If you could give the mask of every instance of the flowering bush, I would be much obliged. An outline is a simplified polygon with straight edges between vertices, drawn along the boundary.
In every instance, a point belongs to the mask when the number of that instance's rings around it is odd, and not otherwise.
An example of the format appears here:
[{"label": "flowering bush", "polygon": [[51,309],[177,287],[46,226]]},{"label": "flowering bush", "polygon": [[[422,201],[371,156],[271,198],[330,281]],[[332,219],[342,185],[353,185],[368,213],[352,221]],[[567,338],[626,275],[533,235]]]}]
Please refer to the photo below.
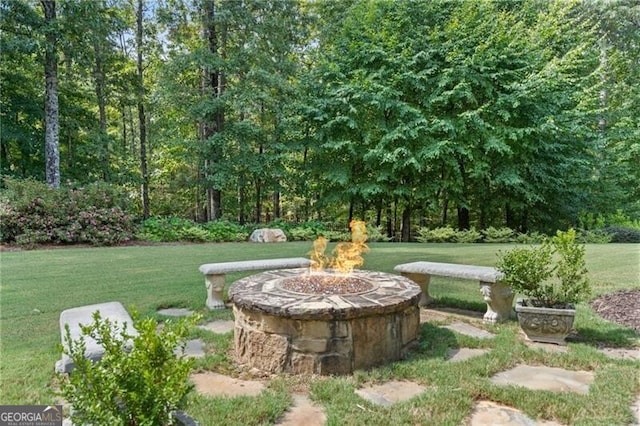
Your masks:
[{"label": "flowering bush", "polygon": [[110,245],[129,241],[132,237],[135,227],[133,217],[129,212],[131,208],[129,201],[118,188],[104,184],[92,184],[82,188],[66,187],[53,190],[43,183],[30,180],[6,180],[6,188],[1,193],[0,224],[0,237],[3,242],[25,245],[42,244],[64,244],[87,243],[95,245]]}]

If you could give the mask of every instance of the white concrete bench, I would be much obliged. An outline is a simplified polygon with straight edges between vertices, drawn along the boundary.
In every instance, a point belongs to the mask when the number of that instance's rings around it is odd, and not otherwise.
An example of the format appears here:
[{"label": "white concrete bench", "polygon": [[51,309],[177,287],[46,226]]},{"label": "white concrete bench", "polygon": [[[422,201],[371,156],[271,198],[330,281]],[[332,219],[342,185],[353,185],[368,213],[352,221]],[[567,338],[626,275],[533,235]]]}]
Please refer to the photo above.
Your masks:
[{"label": "white concrete bench", "polygon": [[[83,335],[81,326],[88,326],[94,323],[93,314],[98,310],[102,319],[108,319],[121,331],[125,324],[129,335],[136,336],[137,332],[134,327],[132,319],[121,303],[117,302],[108,302],[99,304],[89,305],[68,309],[61,312],[59,322],[62,344],[66,351],[70,350],[66,338],[66,331],[65,326],[69,325],[70,336],[73,341],[77,341]],[[93,361],[97,361],[101,360],[104,354],[104,348],[97,342],[89,336],[84,336],[86,346],[85,357]],[[61,359],[56,362],[55,367],[55,371],[61,373],[69,373],[76,367],[69,356],[63,352]]]},{"label": "white concrete bench", "polygon": [[308,267],[312,264],[308,258],[278,258],[276,259],[256,260],[225,262],[204,264],[199,267],[199,271],[205,275],[205,283],[207,291],[207,295],[206,306],[212,310],[225,308],[222,295],[225,283],[225,274],[232,272],[237,272],[257,270],[290,269]]},{"label": "white concrete bench", "polygon": [[514,295],[510,287],[500,282],[503,276],[501,272],[492,267],[420,261],[398,265],[393,269],[416,282],[422,288],[422,295],[419,306],[427,306],[433,301],[428,292],[431,275],[474,280],[480,281],[480,291],[487,305],[487,311],[484,316],[484,321],[492,323],[509,319],[512,315],[513,310],[512,306]]}]

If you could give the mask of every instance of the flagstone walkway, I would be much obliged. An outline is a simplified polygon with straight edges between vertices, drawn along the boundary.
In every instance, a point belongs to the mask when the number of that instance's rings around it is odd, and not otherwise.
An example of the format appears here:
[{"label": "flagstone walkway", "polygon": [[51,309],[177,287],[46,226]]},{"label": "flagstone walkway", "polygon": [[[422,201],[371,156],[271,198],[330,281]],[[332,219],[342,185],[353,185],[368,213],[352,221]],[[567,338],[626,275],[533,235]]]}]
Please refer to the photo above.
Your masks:
[{"label": "flagstone walkway", "polygon": [[[501,372],[491,377],[491,381],[497,385],[506,386],[516,385],[535,390],[545,390],[555,392],[574,392],[578,394],[588,393],[589,387],[593,380],[593,373],[584,371],[573,371],[560,368],[541,366],[519,365],[510,370]],[[559,426],[562,424],[551,421],[535,421],[516,409],[489,401],[477,401],[466,423],[470,426]],[[268,381],[256,380],[243,380],[211,372],[196,373],[191,377],[197,391],[203,394],[213,396],[222,396],[257,395],[268,385]],[[417,396],[426,390],[425,386],[411,381],[389,381],[389,382],[362,387],[354,392],[365,400],[386,407]],[[277,426],[320,426],[326,424],[326,415],[323,409],[312,401],[307,394],[294,394],[291,407],[278,422]],[[436,320],[453,319],[454,322],[442,327],[458,333],[482,339],[491,339],[496,336],[465,321],[469,319],[465,312],[455,311],[440,312],[424,309],[421,313],[421,322]],[[488,349],[460,348],[451,349],[447,353],[447,362],[460,362],[486,353]],[[629,359],[640,359],[640,351],[636,350],[603,348],[601,352],[610,357]],[[215,333],[228,333],[233,331],[233,321],[214,321],[199,327]],[[527,343],[532,347],[542,350],[567,352],[567,346]],[[199,346],[192,341],[186,346],[192,348],[191,356],[204,356],[204,345]],[[640,425],[640,394],[632,407],[636,420],[635,425]]]}]

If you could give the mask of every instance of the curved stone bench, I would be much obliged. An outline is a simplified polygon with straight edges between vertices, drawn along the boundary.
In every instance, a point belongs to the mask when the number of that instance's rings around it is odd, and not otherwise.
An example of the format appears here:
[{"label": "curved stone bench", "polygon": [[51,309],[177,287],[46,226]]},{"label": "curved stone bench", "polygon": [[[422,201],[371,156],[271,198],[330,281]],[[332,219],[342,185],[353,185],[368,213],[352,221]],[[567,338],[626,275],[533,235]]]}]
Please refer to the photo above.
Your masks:
[{"label": "curved stone bench", "polygon": [[397,265],[394,270],[411,279],[421,287],[422,291],[420,306],[428,306],[432,301],[429,292],[429,284],[431,275],[455,278],[477,280],[480,284],[480,291],[487,305],[487,311],[484,316],[484,322],[494,323],[507,320],[513,316],[513,301],[514,295],[510,287],[502,283],[503,274],[495,268],[491,267],[457,264],[419,261]]},{"label": "curved stone bench", "polygon": [[199,271],[205,275],[205,283],[207,291],[207,295],[206,306],[211,310],[225,308],[222,295],[225,283],[225,277],[227,273],[257,270],[290,269],[310,267],[311,261],[306,258],[278,258],[276,259],[238,261],[203,264],[199,267]]}]

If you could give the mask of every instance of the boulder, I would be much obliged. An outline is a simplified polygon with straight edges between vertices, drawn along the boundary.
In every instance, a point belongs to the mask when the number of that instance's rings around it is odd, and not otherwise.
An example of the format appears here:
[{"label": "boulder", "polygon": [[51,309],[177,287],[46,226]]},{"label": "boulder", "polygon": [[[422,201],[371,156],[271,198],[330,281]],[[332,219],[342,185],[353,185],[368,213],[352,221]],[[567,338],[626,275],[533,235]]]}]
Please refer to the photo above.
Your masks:
[{"label": "boulder", "polygon": [[267,243],[276,242],[286,242],[287,240],[286,236],[282,230],[277,228],[261,228],[253,231],[249,238],[249,242]]}]

